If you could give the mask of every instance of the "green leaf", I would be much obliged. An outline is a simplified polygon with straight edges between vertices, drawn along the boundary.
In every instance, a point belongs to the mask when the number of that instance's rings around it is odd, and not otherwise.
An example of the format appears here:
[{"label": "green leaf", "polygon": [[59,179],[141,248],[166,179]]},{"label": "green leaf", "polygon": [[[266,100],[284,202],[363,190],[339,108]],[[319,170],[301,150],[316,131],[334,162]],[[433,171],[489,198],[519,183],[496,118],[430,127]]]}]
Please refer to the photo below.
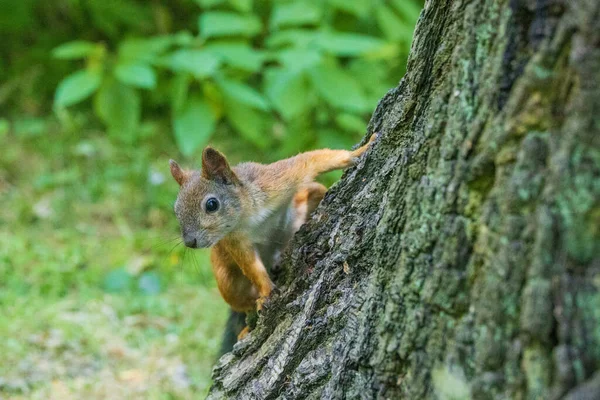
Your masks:
[{"label": "green leaf", "polygon": [[247,85],[234,81],[221,78],[216,80],[216,83],[224,96],[235,99],[238,102],[249,106],[255,108],[267,111],[270,109],[270,105],[260,93],[251,87]]},{"label": "green leaf", "polygon": [[7,135],[10,130],[10,124],[7,119],[1,118],[0,119],[0,139]]},{"label": "green leaf", "polygon": [[301,149],[314,148],[316,133],[314,129],[315,127],[312,118],[297,118],[291,121],[287,121],[278,137],[282,141],[278,141],[276,148],[269,154],[271,159],[280,159],[288,157],[291,154],[297,153]]},{"label": "green leaf", "polygon": [[358,58],[345,65],[345,71],[350,74],[363,89],[366,95],[368,103],[375,105],[396,82],[389,77],[389,67],[387,63],[380,60]]},{"label": "green leaf", "polygon": [[321,63],[323,58],[322,54],[316,51],[308,49],[284,49],[276,53],[276,59],[287,68],[291,70],[303,70],[312,67]]},{"label": "green leaf", "polygon": [[271,29],[277,29],[285,27],[301,26],[309,24],[312,25],[318,24],[322,16],[322,12],[321,8],[312,3],[302,2],[291,2],[293,3],[275,4],[270,22]]},{"label": "green leaf", "polygon": [[226,98],[225,110],[227,119],[231,124],[240,134],[243,137],[258,147],[264,149],[270,145],[271,137],[268,132],[267,122],[268,116],[263,113],[252,108],[231,98]]},{"label": "green leaf", "polygon": [[318,34],[315,32],[310,30],[294,29],[289,29],[279,32],[273,33],[266,38],[266,46],[272,48],[277,48],[287,46],[292,46],[298,48],[305,48],[311,46],[314,42]]},{"label": "green leaf", "polygon": [[396,16],[392,9],[384,5],[376,6],[376,17],[379,27],[388,39],[397,41],[402,40],[408,43],[412,40],[413,32],[412,26],[408,26],[407,23]]},{"label": "green leaf", "polygon": [[195,0],[195,2],[203,8],[211,8],[225,3],[225,0]]},{"label": "green leaf", "polygon": [[407,22],[412,23],[416,22],[419,16],[422,9],[421,4],[419,4],[414,0],[391,0],[392,4],[396,10]]},{"label": "green leaf", "polygon": [[331,66],[323,65],[314,68],[310,70],[310,75],[313,85],[326,102],[337,108],[358,112],[364,112],[369,110],[363,91],[354,79],[341,69]]},{"label": "green leaf", "polygon": [[140,277],[138,281],[138,287],[144,294],[149,295],[154,295],[160,293],[161,289],[161,283],[159,275],[155,272],[144,272]]},{"label": "green leaf", "polygon": [[218,58],[211,52],[204,50],[179,50],[166,56],[160,61],[160,65],[167,67],[176,72],[188,72],[199,79],[211,76],[217,69],[220,63]]},{"label": "green leaf", "polygon": [[347,131],[360,134],[364,134],[366,130],[367,124],[366,120],[356,115],[347,113],[340,113],[335,116],[335,121],[338,126],[343,129]]},{"label": "green leaf", "polygon": [[262,29],[262,25],[259,18],[253,15],[244,15],[231,12],[212,11],[203,13],[199,18],[200,36],[205,38],[218,37],[226,37],[237,36],[252,37],[259,33]]},{"label": "green leaf", "polygon": [[102,78],[101,72],[97,70],[86,69],[84,70],[80,70],[68,76],[60,82],[56,90],[54,101],[56,107],[66,107],[77,103],[85,99],[94,93],[98,88],[101,82]]},{"label": "green leaf", "polygon": [[300,115],[312,106],[311,98],[307,80],[304,74],[300,71],[278,70],[271,70],[266,76],[266,92],[274,107],[286,120],[290,120]]},{"label": "green leaf", "polygon": [[[166,52],[170,47],[178,41],[178,36],[165,35],[145,39],[137,38],[128,39],[120,42],[118,52],[119,61],[123,63],[130,62],[136,62],[151,63],[157,60],[159,56]],[[185,33],[180,34],[185,36]]]},{"label": "green leaf", "polygon": [[317,46],[323,50],[338,56],[357,56],[369,53],[374,53],[379,51],[386,46],[385,42],[375,37],[365,35],[350,33],[343,33],[323,32],[316,38]]},{"label": "green leaf", "polygon": [[141,116],[141,101],[138,92],[134,89],[121,83],[115,79],[108,79],[104,83],[95,97],[94,102],[95,111],[99,118],[105,123],[108,128],[110,135],[130,142],[135,139]]},{"label": "green leaf", "polygon": [[189,88],[191,81],[191,76],[186,73],[182,73],[174,76],[173,80],[171,82],[171,105],[172,109],[175,113],[179,113],[183,108],[186,103],[188,95]]},{"label": "green leaf", "polygon": [[123,292],[129,289],[131,285],[132,279],[131,275],[123,268],[119,268],[111,271],[105,277],[103,283],[103,288],[106,292],[115,293]]},{"label": "green leaf", "polygon": [[338,130],[325,128],[318,131],[317,143],[318,147],[322,148],[341,149],[349,149],[357,142],[353,136],[343,132],[339,132]]},{"label": "green leaf", "polygon": [[228,65],[253,72],[260,70],[262,66],[265,56],[262,52],[249,46],[247,43],[226,43],[216,43],[207,45],[205,49],[215,55]]},{"label": "green leaf", "polygon": [[190,32],[183,30],[185,31],[180,31],[175,34],[172,36],[173,42],[174,45],[179,46],[189,46],[193,44],[196,39],[195,38]]},{"label": "green leaf", "polygon": [[253,0],[229,0],[229,4],[235,9],[238,11],[245,12],[250,12],[252,9],[253,4]]},{"label": "green leaf", "polygon": [[[122,28],[127,28],[128,31],[140,31],[147,27],[149,21],[154,17],[152,8],[143,6],[141,2],[125,1],[114,2],[103,0],[85,0],[85,3],[76,2],[63,3],[66,8],[64,10],[64,18],[68,19],[72,18],[72,23],[82,31],[88,30],[94,32],[99,31],[110,38],[118,37],[121,33]],[[62,26],[57,23],[57,27]],[[86,22],[90,25],[85,26]],[[58,9],[54,12],[58,13]]]},{"label": "green leaf", "polygon": [[64,59],[77,59],[84,58],[92,54],[97,51],[100,46],[92,42],[84,41],[73,41],[71,42],[65,43],[53,49],[52,54],[53,58]]},{"label": "green leaf", "polygon": [[48,130],[47,125],[48,121],[42,118],[23,117],[14,121],[13,126],[13,131],[17,137],[33,137],[42,135]]},{"label": "green leaf", "polygon": [[216,126],[217,119],[209,104],[204,100],[197,97],[191,97],[181,112],[175,114],[173,122],[173,126],[176,142],[181,153],[188,157],[192,155],[196,150],[207,142],[214,131]]},{"label": "green leaf", "polygon": [[146,64],[136,63],[138,64],[118,64],[115,69],[115,75],[122,82],[131,86],[148,89],[156,88],[156,75],[152,67]]},{"label": "green leaf", "polygon": [[336,8],[347,12],[356,16],[357,17],[362,18],[367,16],[372,6],[372,2],[363,0],[328,0],[329,4]]}]

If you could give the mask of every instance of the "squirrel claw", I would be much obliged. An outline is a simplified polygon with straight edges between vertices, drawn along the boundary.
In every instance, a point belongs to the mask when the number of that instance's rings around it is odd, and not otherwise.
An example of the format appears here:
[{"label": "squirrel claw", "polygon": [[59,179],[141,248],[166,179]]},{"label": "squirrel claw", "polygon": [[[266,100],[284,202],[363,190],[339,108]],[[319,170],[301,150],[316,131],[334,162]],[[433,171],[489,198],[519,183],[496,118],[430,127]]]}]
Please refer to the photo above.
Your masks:
[{"label": "squirrel claw", "polygon": [[265,304],[268,300],[268,297],[264,296],[260,296],[256,301],[256,307],[258,312],[262,311]]}]

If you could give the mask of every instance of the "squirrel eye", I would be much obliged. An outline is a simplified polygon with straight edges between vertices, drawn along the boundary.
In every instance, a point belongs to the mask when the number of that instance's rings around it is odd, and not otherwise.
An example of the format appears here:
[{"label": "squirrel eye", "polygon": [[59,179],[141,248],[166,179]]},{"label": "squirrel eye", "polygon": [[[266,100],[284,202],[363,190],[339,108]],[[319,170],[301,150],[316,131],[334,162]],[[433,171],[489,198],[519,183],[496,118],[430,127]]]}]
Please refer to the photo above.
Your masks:
[{"label": "squirrel eye", "polygon": [[205,209],[207,213],[211,213],[216,212],[219,208],[219,201],[215,198],[210,198],[206,201],[205,205]]}]

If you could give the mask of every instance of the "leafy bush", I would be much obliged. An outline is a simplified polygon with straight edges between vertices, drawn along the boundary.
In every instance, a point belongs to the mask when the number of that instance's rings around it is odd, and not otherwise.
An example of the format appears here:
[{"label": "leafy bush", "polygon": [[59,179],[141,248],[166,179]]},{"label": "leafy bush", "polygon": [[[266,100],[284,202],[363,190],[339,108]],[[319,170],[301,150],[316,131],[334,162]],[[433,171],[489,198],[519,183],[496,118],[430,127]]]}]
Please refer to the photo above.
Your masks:
[{"label": "leafy bush", "polygon": [[84,102],[83,109],[92,105],[94,113],[115,138],[134,144],[138,138],[140,121],[152,115],[169,115],[176,145],[184,155],[191,156],[219,130],[219,136],[238,137],[272,157],[302,150],[308,146],[348,146],[364,133],[368,117],[385,91],[394,86],[402,75],[414,24],[420,10],[420,0],[304,0],[282,1],[270,0],[178,0],[170,13],[161,8],[165,20],[174,21],[177,14],[190,21],[197,20],[197,26],[174,26],[170,33],[150,35],[147,23],[154,9],[142,2],[127,0],[112,4],[103,0],[69,1],[84,4],[100,40],[73,40],[54,48],[52,55],[55,59],[77,61],[68,65],[74,69],[59,82],[54,95],[54,108],[60,118],[68,118],[74,105]]}]

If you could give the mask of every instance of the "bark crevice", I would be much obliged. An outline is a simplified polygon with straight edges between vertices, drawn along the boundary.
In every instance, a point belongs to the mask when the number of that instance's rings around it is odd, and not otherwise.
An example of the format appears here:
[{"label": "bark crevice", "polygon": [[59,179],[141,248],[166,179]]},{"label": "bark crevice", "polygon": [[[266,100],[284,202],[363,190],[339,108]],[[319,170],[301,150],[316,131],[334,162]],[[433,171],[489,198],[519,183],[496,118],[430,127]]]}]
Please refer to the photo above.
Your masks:
[{"label": "bark crevice", "polygon": [[593,375],[600,367],[600,172],[600,28],[600,4],[593,0],[558,1],[488,0],[473,2],[430,0],[418,21],[406,75],[379,103],[368,126],[367,136],[376,131],[380,136],[366,157],[330,190],[312,218],[295,237],[284,259],[283,272],[278,284],[283,290],[268,302],[255,330],[217,363],[210,398],[264,399],[421,398],[559,398],[578,387],[595,387]]}]

